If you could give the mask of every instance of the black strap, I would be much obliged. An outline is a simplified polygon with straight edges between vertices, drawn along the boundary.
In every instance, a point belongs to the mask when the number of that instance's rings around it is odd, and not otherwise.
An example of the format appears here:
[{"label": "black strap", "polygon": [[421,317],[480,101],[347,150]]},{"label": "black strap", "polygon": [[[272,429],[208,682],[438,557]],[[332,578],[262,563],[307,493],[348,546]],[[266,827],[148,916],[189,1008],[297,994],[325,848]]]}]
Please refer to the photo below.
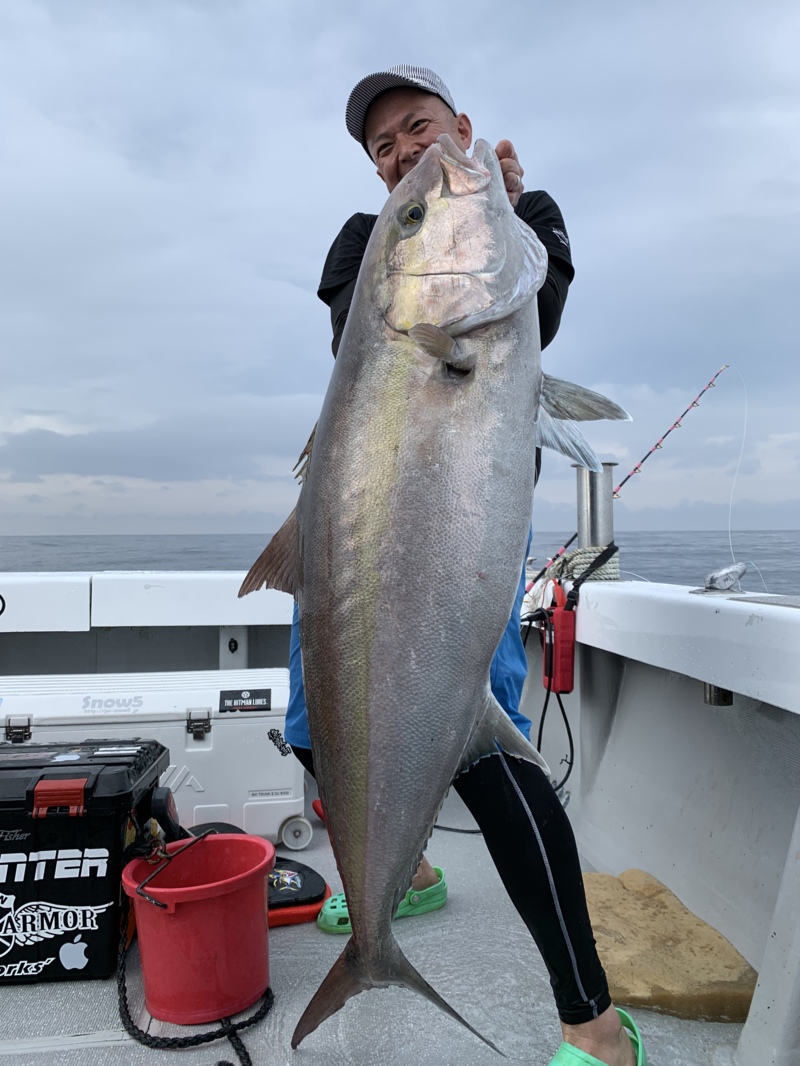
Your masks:
[{"label": "black strap", "polygon": [[595,572],[598,570],[619,551],[618,547],[612,540],[589,565],[583,573],[574,581],[571,589],[567,596],[565,610],[573,610],[578,603],[580,586]]}]

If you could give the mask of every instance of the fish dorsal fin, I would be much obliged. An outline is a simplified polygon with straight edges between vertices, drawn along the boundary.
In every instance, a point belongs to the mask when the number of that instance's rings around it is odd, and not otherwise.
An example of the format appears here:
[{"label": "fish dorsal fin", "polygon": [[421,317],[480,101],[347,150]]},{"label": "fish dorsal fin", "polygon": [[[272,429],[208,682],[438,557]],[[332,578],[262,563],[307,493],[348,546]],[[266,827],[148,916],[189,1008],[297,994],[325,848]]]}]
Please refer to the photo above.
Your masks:
[{"label": "fish dorsal fin", "polygon": [[518,757],[539,766],[549,775],[550,771],[545,761],[533,745],[521,733],[493,696],[489,693],[485,708],[470,738],[457,773],[462,773],[481,759],[498,752],[498,747],[507,754]]},{"label": "fish dorsal fin", "polygon": [[624,409],[603,395],[570,382],[558,378],[543,374],[542,388],[540,404],[553,419],[576,421],[592,421],[601,419],[630,421],[631,417]]},{"label": "fish dorsal fin", "polygon": [[296,596],[298,585],[299,561],[297,506],[291,513],[251,568],[243,582],[238,594],[240,598],[258,589],[263,586],[280,590]]},{"label": "fish dorsal fin", "polygon": [[295,478],[302,484],[306,480],[311,459],[313,446],[317,425],[315,424],[312,430],[309,438],[293,470]]},{"label": "fish dorsal fin", "polygon": [[580,465],[598,473],[602,471],[602,466],[598,457],[589,443],[574,423],[553,418],[544,407],[540,405],[536,427],[536,446],[547,447],[572,459]]}]

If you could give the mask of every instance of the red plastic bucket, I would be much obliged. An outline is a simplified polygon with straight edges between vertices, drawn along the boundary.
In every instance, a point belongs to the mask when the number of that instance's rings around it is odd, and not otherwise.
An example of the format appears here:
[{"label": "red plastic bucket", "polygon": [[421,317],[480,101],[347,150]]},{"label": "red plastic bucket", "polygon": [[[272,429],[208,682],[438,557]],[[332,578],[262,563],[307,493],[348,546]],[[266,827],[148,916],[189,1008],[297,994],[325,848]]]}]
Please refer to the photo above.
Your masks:
[{"label": "red plastic bucket", "polygon": [[[149,864],[146,859],[135,859],[122,870],[124,892],[133,900],[140,947],[146,1008],[155,1019],[180,1024],[198,1024],[234,1015],[255,1003],[269,986],[267,911],[267,877],[274,864],[274,847],[263,838],[240,834],[218,834],[199,839],[187,848],[185,839],[167,845],[167,853],[187,850],[159,867]],[[157,869],[157,875],[142,890],[166,907],[162,908],[137,894],[137,887]]]}]

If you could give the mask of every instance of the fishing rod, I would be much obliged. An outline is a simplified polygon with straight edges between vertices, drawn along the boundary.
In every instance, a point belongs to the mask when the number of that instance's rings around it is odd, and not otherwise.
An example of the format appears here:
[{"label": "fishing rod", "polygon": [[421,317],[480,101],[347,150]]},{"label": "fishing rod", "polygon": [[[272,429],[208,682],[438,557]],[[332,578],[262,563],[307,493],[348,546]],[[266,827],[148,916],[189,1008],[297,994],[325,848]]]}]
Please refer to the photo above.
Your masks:
[{"label": "fishing rod", "polygon": [[724,370],[729,368],[729,364],[724,364],[679,417],[666,431],[663,435],[627,475],[613,491],[613,498],[618,500],[621,489],[633,475],[641,472],[642,465],[654,451],[661,449],[664,441],[674,429],[681,428],[682,419],[694,408],[698,407],[700,399],[709,388],[715,387],[716,380]]},{"label": "fishing rod", "polygon": [[[570,616],[570,624],[566,625],[565,620],[571,609],[569,601],[563,604],[563,592],[560,606],[555,598],[551,609],[541,608],[528,617],[528,628],[523,641],[524,646],[535,620],[541,631],[545,687],[547,691],[540,718],[536,750],[541,750],[545,720],[551,691],[555,694],[566,730],[569,747],[567,756],[560,761],[568,767],[560,782],[551,782],[565,807],[570,793],[564,793],[564,787],[571,774],[575,760],[574,741],[560,693],[572,692],[575,631],[574,612]],[[682,419],[694,408],[698,407],[700,399],[708,389],[714,387],[716,380],[729,365],[725,363],[683,412],[613,491],[613,499],[618,499],[621,489],[634,474],[640,473],[643,463],[657,450],[661,449],[666,437],[675,429],[681,427]],[[545,574],[554,561],[564,554],[577,537],[576,532],[546,564],[533,580],[525,583],[527,593]],[[606,557],[617,550],[613,543],[594,562],[574,586],[573,592]],[[557,656],[556,649],[559,645],[561,650]]]},{"label": "fishing rod", "polygon": [[[665,432],[613,491],[613,499],[618,499],[622,487],[636,474],[641,472],[642,465],[655,451],[661,449],[664,441],[674,429],[681,428],[682,421],[692,409],[698,407],[701,397],[711,388],[715,387],[716,380],[730,365],[724,364],[671,426]],[[557,559],[566,552],[567,548],[574,542],[578,535],[576,531],[555,554],[532,580],[526,586],[528,591],[542,578],[550,565]]]}]

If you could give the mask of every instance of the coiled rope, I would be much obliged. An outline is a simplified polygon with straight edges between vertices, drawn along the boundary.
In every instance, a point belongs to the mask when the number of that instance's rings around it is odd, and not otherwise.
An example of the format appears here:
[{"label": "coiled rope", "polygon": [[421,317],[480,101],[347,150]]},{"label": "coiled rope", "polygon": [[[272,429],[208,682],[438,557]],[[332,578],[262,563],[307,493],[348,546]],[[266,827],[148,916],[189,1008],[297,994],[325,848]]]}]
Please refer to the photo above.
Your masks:
[{"label": "coiled rope", "polygon": [[[605,550],[607,545],[575,549],[556,560],[546,569],[546,576],[565,578],[578,578],[589,568],[591,563]],[[587,576],[587,580],[619,580],[619,553],[617,553]]]},{"label": "coiled rope", "polygon": [[[552,580],[577,579],[590,570],[594,561],[606,550],[607,546],[593,546],[585,548],[579,548],[556,557],[541,573],[523,600],[522,613],[523,619],[542,605],[541,600],[547,584]],[[598,580],[618,581],[620,577],[619,552],[615,552],[610,558],[586,575],[585,580],[592,581]]]}]

